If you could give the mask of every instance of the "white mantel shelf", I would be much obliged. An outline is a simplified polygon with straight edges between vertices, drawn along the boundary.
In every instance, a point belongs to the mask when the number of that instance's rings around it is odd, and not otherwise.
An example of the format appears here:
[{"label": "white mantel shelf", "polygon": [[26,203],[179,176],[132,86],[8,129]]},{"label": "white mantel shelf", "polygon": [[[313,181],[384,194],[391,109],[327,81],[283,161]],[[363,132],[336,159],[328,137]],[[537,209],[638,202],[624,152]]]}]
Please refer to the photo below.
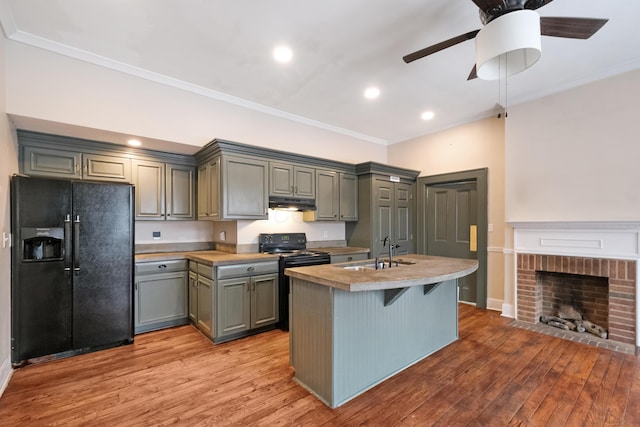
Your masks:
[{"label": "white mantel shelf", "polygon": [[640,260],[640,221],[508,221],[507,223],[514,228],[514,249],[516,253],[523,253],[557,255],[606,258],[611,259]]}]

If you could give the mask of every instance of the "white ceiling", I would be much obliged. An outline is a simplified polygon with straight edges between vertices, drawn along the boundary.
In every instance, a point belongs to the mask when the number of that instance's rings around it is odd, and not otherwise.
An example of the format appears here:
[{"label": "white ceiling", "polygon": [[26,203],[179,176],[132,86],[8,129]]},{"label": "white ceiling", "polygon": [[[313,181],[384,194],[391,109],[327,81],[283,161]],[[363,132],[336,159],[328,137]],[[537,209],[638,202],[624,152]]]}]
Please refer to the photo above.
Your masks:
[{"label": "white ceiling", "polygon": [[[466,80],[474,62],[475,43],[471,40],[410,64],[403,63],[402,56],[424,47],[481,27],[477,7],[468,0],[73,0],[0,0],[0,19],[7,37],[98,63],[112,63],[122,70],[150,76],[170,84],[184,82],[210,96],[270,113],[330,128],[372,142],[394,143],[496,114],[499,103],[511,105],[640,67],[639,2],[628,0],[557,0],[538,10],[541,16],[567,16],[609,18],[609,22],[589,41],[542,37],[542,59],[530,69],[508,79],[508,100],[498,81]],[[293,61],[285,66],[274,63],[270,52],[278,44],[289,44],[295,52]],[[371,84],[381,88],[381,96],[375,101],[364,100],[362,91]],[[437,116],[430,122],[420,120],[421,112],[432,109]]]}]

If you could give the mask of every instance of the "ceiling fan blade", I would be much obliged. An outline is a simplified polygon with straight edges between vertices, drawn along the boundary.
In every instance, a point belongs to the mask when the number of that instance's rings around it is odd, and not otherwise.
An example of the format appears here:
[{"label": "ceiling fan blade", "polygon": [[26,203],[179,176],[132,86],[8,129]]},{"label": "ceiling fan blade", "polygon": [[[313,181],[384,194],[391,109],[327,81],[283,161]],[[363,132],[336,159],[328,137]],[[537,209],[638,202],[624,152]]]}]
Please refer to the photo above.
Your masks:
[{"label": "ceiling fan blade", "polygon": [[473,39],[477,35],[480,30],[476,30],[469,32],[447,40],[428,47],[422,49],[407,55],[403,57],[404,63],[409,63],[447,48],[468,40]]},{"label": "ceiling fan blade", "polygon": [[477,72],[476,65],[474,65],[467,79],[469,81],[477,78]]},{"label": "ceiling fan blade", "polygon": [[524,8],[527,9],[534,10],[544,6],[552,2],[554,0],[527,0],[525,4],[524,3]]},{"label": "ceiling fan blade", "polygon": [[608,22],[608,19],[587,18],[569,17],[541,17],[541,35],[579,39],[588,39],[599,30],[602,26]]}]

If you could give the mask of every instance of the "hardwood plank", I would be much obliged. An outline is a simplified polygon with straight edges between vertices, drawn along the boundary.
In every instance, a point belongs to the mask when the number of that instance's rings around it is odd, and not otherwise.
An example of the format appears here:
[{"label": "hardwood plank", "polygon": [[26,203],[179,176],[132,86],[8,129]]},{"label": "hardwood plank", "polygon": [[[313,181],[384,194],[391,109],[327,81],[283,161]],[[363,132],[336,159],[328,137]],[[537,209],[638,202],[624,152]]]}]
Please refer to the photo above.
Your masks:
[{"label": "hardwood plank", "polygon": [[640,358],[509,327],[509,320],[496,313],[461,304],[459,308],[459,340],[336,409],[328,408],[293,380],[294,373],[288,362],[288,333],[273,331],[216,346],[189,325],[140,335],[131,345],[17,369],[0,401],[0,425],[40,426],[45,425],[83,426],[246,425],[446,425],[640,425]]}]

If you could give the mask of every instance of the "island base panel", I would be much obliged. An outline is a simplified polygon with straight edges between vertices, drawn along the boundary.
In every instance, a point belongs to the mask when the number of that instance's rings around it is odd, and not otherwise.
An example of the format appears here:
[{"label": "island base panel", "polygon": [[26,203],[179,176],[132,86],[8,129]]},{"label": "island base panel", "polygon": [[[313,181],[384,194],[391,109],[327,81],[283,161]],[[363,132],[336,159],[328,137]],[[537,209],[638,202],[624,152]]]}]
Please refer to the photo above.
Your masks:
[{"label": "island base panel", "polygon": [[330,407],[337,407],[427,356],[456,340],[458,336],[457,307],[457,280],[445,281],[425,295],[423,286],[412,286],[392,304],[385,306],[385,291],[348,292],[296,278],[291,283],[291,323],[290,328],[291,362],[295,370],[295,380]]}]

